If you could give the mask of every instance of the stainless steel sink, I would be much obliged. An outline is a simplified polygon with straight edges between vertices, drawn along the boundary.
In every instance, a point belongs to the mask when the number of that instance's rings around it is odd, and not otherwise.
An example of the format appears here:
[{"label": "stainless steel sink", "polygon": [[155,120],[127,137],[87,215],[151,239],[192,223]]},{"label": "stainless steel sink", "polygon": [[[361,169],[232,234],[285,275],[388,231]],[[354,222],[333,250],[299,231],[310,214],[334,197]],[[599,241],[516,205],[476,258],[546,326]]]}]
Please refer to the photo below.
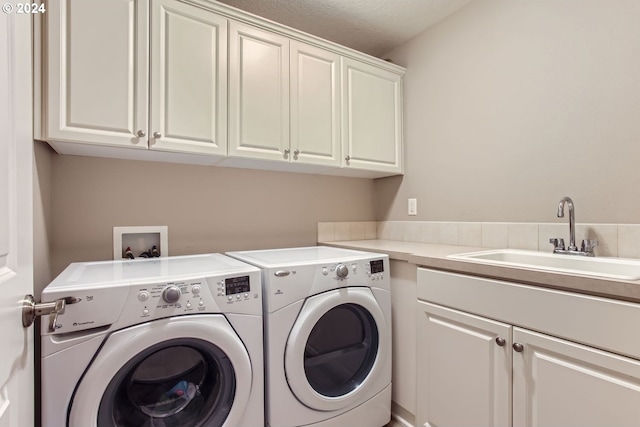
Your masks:
[{"label": "stainless steel sink", "polygon": [[556,254],[532,251],[509,249],[500,249],[450,255],[449,258],[486,264],[544,270],[556,272],[586,275],[606,278],[626,280],[640,280],[640,260],[636,260],[620,258],[588,257]]}]

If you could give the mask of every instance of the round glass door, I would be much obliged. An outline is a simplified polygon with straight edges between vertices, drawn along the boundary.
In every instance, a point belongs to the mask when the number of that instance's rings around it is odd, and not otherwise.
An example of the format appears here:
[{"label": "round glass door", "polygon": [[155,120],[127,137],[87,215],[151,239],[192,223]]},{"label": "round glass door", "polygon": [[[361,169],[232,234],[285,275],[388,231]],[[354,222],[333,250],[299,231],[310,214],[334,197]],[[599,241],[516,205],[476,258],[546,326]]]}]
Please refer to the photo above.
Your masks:
[{"label": "round glass door", "polygon": [[166,341],[149,347],[132,358],[120,369],[109,383],[101,400],[98,412],[98,427],[150,427],[154,426],[171,427],[175,426],[188,427],[222,425],[231,409],[235,393],[236,382],[233,367],[230,360],[220,348],[207,341],[186,338]]},{"label": "round glass door", "polygon": [[313,389],[320,394],[329,397],[335,397],[342,396],[356,389],[365,379],[369,374],[374,364],[378,351],[379,339],[378,330],[374,319],[367,309],[355,303],[349,303],[336,306],[327,311],[316,323],[309,334],[304,351],[304,369],[307,380]]}]

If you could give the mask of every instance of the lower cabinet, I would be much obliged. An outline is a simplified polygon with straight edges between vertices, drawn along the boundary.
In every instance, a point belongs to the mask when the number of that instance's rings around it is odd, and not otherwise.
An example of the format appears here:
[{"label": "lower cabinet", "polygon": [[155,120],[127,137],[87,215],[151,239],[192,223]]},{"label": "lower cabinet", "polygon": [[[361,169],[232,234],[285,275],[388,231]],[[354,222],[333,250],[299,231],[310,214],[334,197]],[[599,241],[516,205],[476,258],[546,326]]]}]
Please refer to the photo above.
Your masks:
[{"label": "lower cabinet", "polygon": [[[417,329],[417,426],[433,427],[462,426],[600,426],[640,426],[640,361],[592,346],[574,342],[564,334],[566,328],[558,324],[558,331],[565,338],[557,338],[550,329],[542,333],[528,329],[526,323],[515,326],[507,321],[509,309],[496,309],[496,316],[500,321],[487,317],[492,305],[470,300],[468,294],[460,293],[450,299],[439,291],[433,292],[434,299],[447,300],[449,306],[455,306],[457,297],[463,306],[478,306],[482,316],[421,300],[422,288],[443,275],[457,276],[453,274],[420,269],[418,276]],[[576,305],[565,307],[565,321],[568,325],[583,316],[598,316],[598,312],[582,312],[581,307],[584,303],[582,297],[576,297]],[[517,301],[518,285],[495,302],[497,307],[526,301]],[[625,331],[631,324],[617,329],[597,331],[593,334],[620,334],[620,340],[636,340]],[[633,321],[640,306],[616,301],[633,313],[628,320]],[[531,312],[545,317],[543,307],[534,307]],[[608,300],[588,296],[593,302],[606,304]],[[478,278],[479,286],[485,286],[491,280]],[[494,282],[501,287],[510,285],[503,282]],[[532,327],[544,324],[532,320]],[[556,316],[551,307],[550,317]]]},{"label": "lower cabinet", "polygon": [[[511,329],[508,325],[420,301],[417,316],[418,321],[417,330],[417,425],[434,427],[459,426],[509,426],[511,422],[511,353],[510,349]],[[502,345],[496,344],[496,340],[501,340]]]},{"label": "lower cabinet", "polygon": [[513,425],[518,426],[640,426],[640,362],[635,360],[549,336],[514,327],[513,332],[514,349],[513,364]]},{"label": "lower cabinet", "polygon": [[390,269],[392,293],[392,382],[392,411],[395,418],[402,425],[415,425],[416,403],[416,324],[416,313],[414,309],[416,298],[416,284],[417,266],[404,261],[390,260]]}]

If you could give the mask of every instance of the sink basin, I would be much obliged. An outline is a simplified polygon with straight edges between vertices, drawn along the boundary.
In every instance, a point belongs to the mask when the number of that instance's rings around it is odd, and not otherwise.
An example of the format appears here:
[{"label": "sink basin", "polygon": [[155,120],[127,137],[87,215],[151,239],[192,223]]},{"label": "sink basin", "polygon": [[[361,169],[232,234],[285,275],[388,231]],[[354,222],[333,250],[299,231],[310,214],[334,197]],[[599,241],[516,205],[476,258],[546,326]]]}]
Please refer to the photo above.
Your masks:
[{"label": "sink basin", "polygon": [[593,276],[613,279],[630,280],[640,280],[640,261],[619,258],[588,257],[548,253],[533,251],[509,249],[499,249],[451,255],[448,258],[494,265],[517,267]]}]

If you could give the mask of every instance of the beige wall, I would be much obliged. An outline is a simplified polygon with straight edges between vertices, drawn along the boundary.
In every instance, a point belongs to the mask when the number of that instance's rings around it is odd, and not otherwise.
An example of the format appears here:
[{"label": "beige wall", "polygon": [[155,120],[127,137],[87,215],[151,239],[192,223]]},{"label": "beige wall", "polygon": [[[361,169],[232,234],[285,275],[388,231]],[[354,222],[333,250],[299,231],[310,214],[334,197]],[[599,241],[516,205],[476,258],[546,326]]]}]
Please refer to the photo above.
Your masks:
[{"label": "beige wall", "polygon": [[171,255],[296,246],[315,245],[317,240],[317,221],[374,220],[375,202],[372,180],[227,168],[68,156],[53,154],[51,190],[52,222],[52,270],[56,275],[72,261],[112,259],[113,255],[112,230],[113,226],[168,225],[169,251]]},{"label": "beige wall", "polygon": [[52,228],[51,200],[52,158],[55,154],[47,144],[35,141],[34,149],[33,208],[33,223],[34,287],[34,294],[38,300],[40,293],[52,278],[50,251]]},{"label": "beige wall", "polygon": [[[395,63],[407,67],[405,82],[405,177],[378,179],[375,186],[377,198],[377,220],[508,221],[555,222],[556,203],[567,194],[576,202],[577,222],[640,223],[640,15],[640,2],[636,0],[540,0],[534,1],[476,0],[388,55]],[[407,197],[418,197],[418,217],[407,217]]]}]

